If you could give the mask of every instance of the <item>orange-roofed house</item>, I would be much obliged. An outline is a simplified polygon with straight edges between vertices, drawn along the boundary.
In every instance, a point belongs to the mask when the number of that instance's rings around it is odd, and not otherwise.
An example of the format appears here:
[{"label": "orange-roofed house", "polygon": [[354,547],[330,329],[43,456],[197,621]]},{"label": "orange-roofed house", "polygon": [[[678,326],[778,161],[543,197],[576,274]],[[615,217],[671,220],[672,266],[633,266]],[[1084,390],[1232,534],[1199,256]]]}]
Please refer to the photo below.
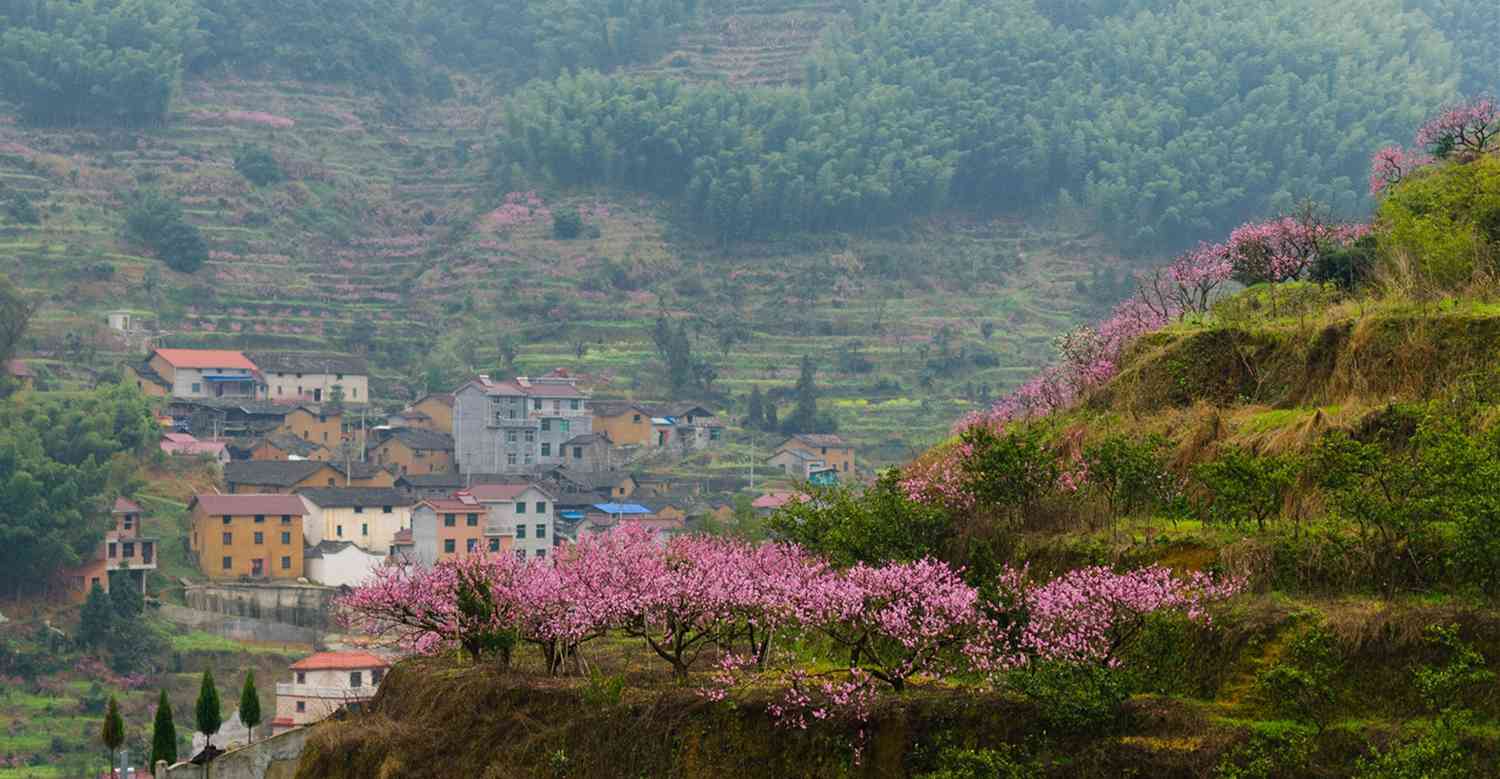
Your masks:
[{"label": "orange-roofed house", "polygon": [[301,498],[295,495],[259,494],[205,494],[194,497],[187,507],[191,524],[190,546],[204,575],[212,579],[296,579],[304,575],[304,538],[303,521],[307,510]]},{"label": "orange-roofed house", "polygon": [[801,493],[787,491],[770,491],[755,499],[752,503],[752,508],[759,514],[764,515],[772,513],[793,501],[800,499]]},{"label": "orange-roofed house", "polygon": [[374,695],[390,666],[384,658],[364,652],[323,652],[302,659],[290,665],[291,681],[276,683],[276,714],[271,723],[273,735],[320,721],[343,707],[357,712]]},{"label": "orange-roofed house", "polygon": [[256,398],[264,382],[255,364],[241,352],[229,350],[179,349],[166,348],[153,350],[141,366],[131,369],[137,384],[146,394],[163,394],[176,399]]}]

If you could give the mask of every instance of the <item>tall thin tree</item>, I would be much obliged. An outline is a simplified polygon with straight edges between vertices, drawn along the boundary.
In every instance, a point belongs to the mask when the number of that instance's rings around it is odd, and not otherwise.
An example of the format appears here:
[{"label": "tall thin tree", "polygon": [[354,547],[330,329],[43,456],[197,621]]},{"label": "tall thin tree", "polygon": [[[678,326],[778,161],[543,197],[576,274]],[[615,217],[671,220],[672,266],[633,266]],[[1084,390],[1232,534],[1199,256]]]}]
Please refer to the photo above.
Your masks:
[{"label": "tall thin tree", "polygon": [[152,748],[149,765],[154,766],[159,761],[164,761],[170,765],[177,762],[177,739],[172,709],[167,694],[163,688],[160,695],[153,725]]},{"label": "tall thin tree", "polygon": [[222,723],[221,706],[214,679],[210,670],[205,670],[202,677],[199,694],[195,707],[195,714],[197,731],[203,733],[206,739],[211,739],[213,735],[217,733]]},{"label": "tall thin tree", "polygon": [[110,767],[114,767],[117,754],[125,741],[124,723],[119,711],[116,698],[112,695],[109,699],[101,731],[101,740],[108,750],[109,759],[108,763]]},{"label": "tall thin tree", "polygon": [[248,729],[251,742],[254,742],[254,730],[262,721],[262,715],[259,698],[254,679],[254,670],[247,672],[241,695],[239,707],[239,716],[242,722]]}]

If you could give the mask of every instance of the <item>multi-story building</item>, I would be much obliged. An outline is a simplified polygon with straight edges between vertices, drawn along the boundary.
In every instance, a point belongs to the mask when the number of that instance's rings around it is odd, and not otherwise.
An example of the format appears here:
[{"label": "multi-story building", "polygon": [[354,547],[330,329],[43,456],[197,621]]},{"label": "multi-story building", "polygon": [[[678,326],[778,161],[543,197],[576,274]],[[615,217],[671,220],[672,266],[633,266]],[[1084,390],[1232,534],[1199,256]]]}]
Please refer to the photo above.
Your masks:
[{"label": "multi-story building", "polygon": [[297,493],[307,506],[302,529],[308,545],[315,546],[324,541],[350,542],[362,549],[382,555],[389,554],[395,534],[410,527],[413,499],[394,488],[336,488],[304,488]]},{"label": "multi-story building", "polygon": [[855,454],[853,446],[836,434],[796,434],[789,438],[776,449],[773,458],[791,450],[801,452],[806,458],[793,455],[794,459],[811,459],[820,461],[820,465],[844,474],[850,474],[855,469]]},{"label": "multi-story building", "polygon": [[151,352],[143,364],[129,368],[139,388],[151,395],[161,394],[176,399],[256,398],[260,395],[263,381],[256,365],[241,352],[228,350],[175,349],[156,349]]},{"label": "multi-story building", "polygon": [[555,375],[537,378],[520,377],[509,381],[494,381],[482,375],[464,385],[454,392],[453,434],[456,460],[460,472],[503,473],[526,473],[566,463],[570,454],[565,444],[592,431],[592,415],[585,404],[586,397],[572,377]]},{"label": "multi-story building", "polygon": [[473,485],[467,492],[487,509],[487,537],[492,538],[503,538],[508,531],[511,538],[510,550],[520,558],[544,558],[550,555],[554,542],[556,523],[556,495],[536,483],[517,483]]},{"label": "multi-story building", "polygon": [[358,356],[337,354],[283,352],[254,352],[248,356],[259,369],[264,380],[263,398],[277,402],[285,403],[303,401],[322,403],[333,399],[335,386],[342,389],[344,403],[364,404],[369,400],[368,379],[369,370],[367,359]]},{"label": "multi-story building", "polygon": [[97,584],[105,592],[109,591],[112,574],[129,576],[138,591],[145,594],[147,572],[158,567],[158,539],[142,535],[143,511],[140,506],[125,498],[116,498],[111,511],[112,527],[105,532],[105,537],[91,557],[84,560],[79,566],[63,571],[60,575],[69,591],[76,598],[86,597],[90,589]]},{"label": "multi-story building", "polygon": [[300,660],[290,666],[291,682],[278,682],[276,686],[276,714],[271,723],[273,735],[323,720],[343,707],[356,711],[374,696],[390,665],[385,659],[363,652],[322,652]]},{"label": "multi-story building", "polygon": [[190,547],[204,576],[215,579],[251,578],[294,579],[303,576],[304,533],[303,522],[306,509],[301,498],[293,495],[256,494],[219,495],[207,494],[194,497],[188,507],[191,526]]},{"label": "multi-story building", "polygon": [[450,498],[429,499],[417,503],[412,512],[411,539],[410,551],[405,553],[405,544],[398,542],[402,552],[410,555],[408,562],[430,565],[442,560],[474,554],[487,553],[498,554],[510,551],[512,540],[512,529],[489,525],[487,516],[489,508],[468,492],[460,491]]}]

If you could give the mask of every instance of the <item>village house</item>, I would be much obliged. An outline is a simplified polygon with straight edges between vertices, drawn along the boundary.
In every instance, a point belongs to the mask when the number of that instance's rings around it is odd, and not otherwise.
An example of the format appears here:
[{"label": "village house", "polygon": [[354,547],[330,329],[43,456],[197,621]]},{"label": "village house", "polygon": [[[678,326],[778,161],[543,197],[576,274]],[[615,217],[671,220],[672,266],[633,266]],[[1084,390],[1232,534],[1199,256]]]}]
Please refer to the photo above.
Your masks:
[{"label": "village house", "polygon": [[752,508],[760,517],[768,516],[791,502],[801,499],[803,493],[788,491],[778,491],[774,490],[763,494],[752,501]]},{"label": "village house", "polygon": [[641,527],[655,532],[658,543],[664,545],[675,535],[685,533],[687,529],[682,516],[670,517],[659,516],[651,507],[637,503],[601,503],[589,507],[582,522],[575,531],[576,538],[605,533],[622,526]]},{"label": "village house", "polygon": [[312,582],[332,587],[354,587],[364,582],[377,570],[386,564],[388,556],[363,549],[352,542],[325,539],[317,544],[304,548],[305,577]]},{"label": "village house", "polygon": [[852,473],[855,468],[855,459],[854,448],[837,434],[798,434],[790,437],[775,449],[775,456],[791,450],[798,451],[821,460],[824,465],[846,475]]},{"label": "village house", "polygon": [[216,463],[222,467],[230,462],[230,457],[225,441],[202,441],[188,433],[165,433],[158,447],[165,453],[171,456],[188,457],[203,457]]},{"label": "village house", "polygon": [[488,509],[487,520],[491,538],[503,537],[504,531],[509,531],[511,540],[510,550],[521,558],[546,558],[554,544],[556,520],[556,495],[536,483],[523,483],[473,485],[466,492]]},{"label": "village house", "polygon": [[263,398],[282,403],[305,401],[315,403],[324,403],[336,398],[335,387],[341,388],[345,403],[363,404],[369,401],[368,377],[369,371],[367,360],[362,357],[338,354],[283,352],[254,352],[248,356],[259,369],[264,381]]},{"label": "village house", "polygon": [[191,528],[190,547],[203,574],[212,579],[235,579],[244,577],[294,580],[304,575],[304,541],[303,520],[306,509],[300,497],[286,495],[260,494],[215,495],[206,494],[194,497],[188,507]]},{"label": "village house", "polygon": [[801,448],[784,447],[779,449],[765,461],[771,467],[792,478],[805,481],[816,471],[827,469],[828,465],[822,458]]},{"label": "village house", "polygon": [[277,430],[329,448],[335,447],[344,440],[342,413],[330,413],[322,407],[302,405],[288,407]]},{"label": "village house", "polygon": [[565,467],[578,471],[607,471],[614,467],[614,445],[606,432],[594,432],[577,436],[563,443],[562,448],[565,454]]},{"label": "village house", "polygon": [[5,363],[5,372],[15,383],[17,392],[26,392],[35,389],[35,375],[31,368],[23,360],[13,359]]},{"label": "village house", "polygon": [[390,417],[388,423],[394,427],[409,427],[425,429],[452,434],[453,426],[454,395],[447,393],[433,393],[424,396],[400,412]]},{"label": "village house", "polygon": [[85,598],[93,585],[98,584],[106,593],[110,590],[111,576],[129,576],[138,591],[145,594],[148,571],[158,568],[159,540],[142,534],[143,509],[131,500],[119,496],[114,502],[111,511],[111,525],[92,555],[77,566],[62,572],[61,578],[71,597],[77,600]]},{"label": "village house", "polygon": [[332,459],[332,451],[324,445],[303,439],[289,432],[276,431],[254,440],[249,451],[249,460],[278,460],[282,461],[294,459],[325,461]]},{"label": "village house", "polygon": [[421,428],[395,428],[384,432],[384,438],[378,443],[373,444],[369,451],[369,459],[379,465],[394,468],[400,475],[453,472],[453,438],[449,434]]},{"label": "village house", "polygon": [[559,484],[563,498],[574,495],[600,495],[608,501],[628,498],[634,495],[639,486],[637,479],[631,473],[624,471],[580,471],[564,467],[549,470],[544,474],[548,479]]},{"label": "village house", "polygon": [[300,660],[290,666],[291,682],[277,682],[275,717],[270,721],[273,735],[323,720],[342,708],[358,711],[376,692],[390,666],[385,659],[363,652],[322,652]]},{"label": "village house", "polygon": [[324,541],[348,541],[363,549],[383,556],[389,553],[396,532],[410,527],[413,499],[393,488],[349,487],[302,488],[298,493],[307,508],[302,528],[308,545],[317,545]]},{"label": "village house", "polygon": [[723,442],[724,425],[713,412],[703,406],[694,403],[652,404],[630,401],[597,400],[590,402],[594,429],[607,434],[616,447],[642,447],[648,449],[676,449],[685,453],[719,445]]},{"label": "village house", "polygon": [[293,460],[287,461],[262,460],[232,461],[223,470],[228,493],[293,494],[309,488],[330,487],[394,487],[394,479],[391,474],[370,463],[330,461]]},{"label": "village house", "polygon": [[259,395],[262,379],[256,365],[240,351],[196,349],[154,349],[140,365],[127,368],[131,378],[145,394],[183,399],[235,398],[254,399]]},{"label": "village house", "polygon": [[491,527],[487,520],[488,508],[469,493],[461,491],[451,497],[424,500],[416,504],[412,511],[411,544],[407,559],[412,562],[430,566],[441,560],[481,553],[499,554],[509,552],[513,538],[511,528]]},{"label": "village house", "polygon": [[554,375],[536,378],[520,377],[507,381],[495,381],[482,374],[456,390],[453,423],[455,457],[460,472],[509,473],[526,473],[566,463],[568,454],[563,445],[578,436],[592,432],[592,416],[584,406],[585,397],[571,377]]}]

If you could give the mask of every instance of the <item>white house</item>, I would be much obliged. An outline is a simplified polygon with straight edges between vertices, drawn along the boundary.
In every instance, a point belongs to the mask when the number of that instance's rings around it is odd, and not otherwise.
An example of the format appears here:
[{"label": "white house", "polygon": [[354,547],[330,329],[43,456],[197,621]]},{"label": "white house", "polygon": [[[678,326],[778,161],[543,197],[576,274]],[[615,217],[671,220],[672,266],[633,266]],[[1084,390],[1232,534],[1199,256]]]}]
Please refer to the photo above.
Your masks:
[{"label": "white house", "polygon": [[320,721],[344,706],[356,711],[374,695],[389,666],[388,662],[377,656],[363,652],[324,652],[307,657],[291,665],[292,681],[277,683],[276,717],[271,722],[273,735],[294,728]]},{"label": "white house", "polygon": [[518,557],[543,558],[551,555],[556,527],[556,496],[536,483],[519,482],[504,484],[484,484],[472,486],[466,491],[487,508],[487,528],[497,534],[509,530],[512,534],[510,548]]},{"label": "white house", "polygon": [[302,527],[307,544],[315,546],[324,541],[348,541],[368,551],[384,555],[389,553],[396,533],[411,527],[411,516],[414,499],[395,489],[372,487],[305,488],[298,493],[308,509]]},{"label": "white house", "polygon": [[361,584],[386,563],[386,555],[364,550],[351,541],[326,540],[304,550],[304,571],[306,578],[316,583],[333,587],[348,586],[352,587]]}]

